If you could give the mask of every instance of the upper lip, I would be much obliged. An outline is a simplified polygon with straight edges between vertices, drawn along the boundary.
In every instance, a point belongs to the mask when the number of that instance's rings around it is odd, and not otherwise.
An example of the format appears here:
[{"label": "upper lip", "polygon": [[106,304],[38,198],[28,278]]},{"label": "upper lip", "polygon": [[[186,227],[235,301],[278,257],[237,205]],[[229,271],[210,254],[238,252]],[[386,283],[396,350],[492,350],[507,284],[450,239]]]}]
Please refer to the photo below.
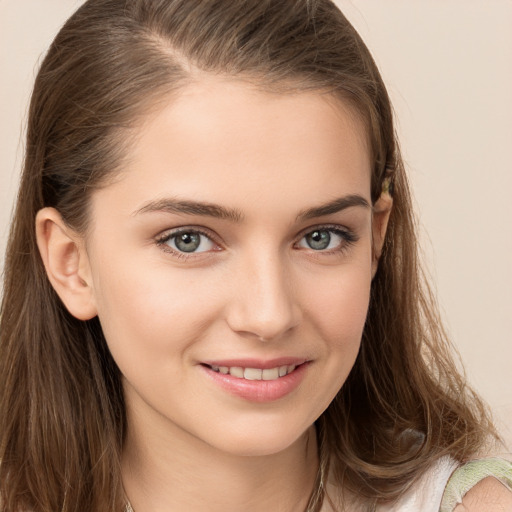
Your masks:
[{"label": "upper lip", "polygon": [[201,364],[210,366],[225,367],[240,367],[245,368],[268,369],[284,366],[288,366],[293,365],[297,366],[308,361],[308,359],[299,357],[281,357],[270,359],[244,358],[240,358],[216,360],[209,360],[201,361]]}]

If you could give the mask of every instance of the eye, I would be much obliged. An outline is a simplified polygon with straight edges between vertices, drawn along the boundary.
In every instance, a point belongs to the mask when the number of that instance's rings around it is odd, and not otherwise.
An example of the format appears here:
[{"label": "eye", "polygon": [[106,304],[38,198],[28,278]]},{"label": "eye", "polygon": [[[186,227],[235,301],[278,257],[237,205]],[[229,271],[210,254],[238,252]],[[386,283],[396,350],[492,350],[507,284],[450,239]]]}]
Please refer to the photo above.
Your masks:
[{"label": "eye", "polygon": [[189,254],[192,253],[200,253],[210,251],[216,248],[216,245],[207,235],[196,230],[181,230],[181,231],[169,233],[156,242],[160,245],[164,245],[176,252]]},{"label": "eye", "polygon": [[298,244],[298,247],[309,249],[316,251],[331,251],[342,250],[358,239],[351,233],[337,228],[318,228],[305,234],[300,240]]}]

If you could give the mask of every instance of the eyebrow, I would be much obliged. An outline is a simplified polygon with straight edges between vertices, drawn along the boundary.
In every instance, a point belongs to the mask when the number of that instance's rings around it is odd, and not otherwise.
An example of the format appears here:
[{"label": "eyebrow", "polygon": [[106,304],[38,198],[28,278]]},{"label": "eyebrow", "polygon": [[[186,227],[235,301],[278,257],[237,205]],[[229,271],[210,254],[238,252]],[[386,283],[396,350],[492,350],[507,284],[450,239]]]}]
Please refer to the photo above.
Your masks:
[{"label": "eyebrow", "polygon": [[336,213],[351,207],[357,207],[370,208],[369,202],[363,197],[359,195],[354,194],[335,199],[330,202],[320,206],[307,209],[300,212],[297,217],[298,221],[306,220]]},{"label": "eyebrow", "polygon": [[229,220],[235,222],[240,222],[243,217],[242,213],[237,209],[233,209],[210,203],[185,200],[167,199],[163,199],[149,202],[134,212],[134,215],[151,212],[158,212],[180,214],[194,215],[211,217]]},{"label": "eyebrow", "polygon": [[[238,223],[242,221],[244,216],[241,211],[235,208],[228,208],[212,203],[168,198],[149,202],[133,213],[133,215],[154,212],[203,216],[217,218],[227,220]],[[336,213],[351,207],[359,207],[370,208],[369,202],[363,197],[359,195],[348,195],[334,200],[322,205],[303,210],[297,215],[296,220],[301,221]]]}]

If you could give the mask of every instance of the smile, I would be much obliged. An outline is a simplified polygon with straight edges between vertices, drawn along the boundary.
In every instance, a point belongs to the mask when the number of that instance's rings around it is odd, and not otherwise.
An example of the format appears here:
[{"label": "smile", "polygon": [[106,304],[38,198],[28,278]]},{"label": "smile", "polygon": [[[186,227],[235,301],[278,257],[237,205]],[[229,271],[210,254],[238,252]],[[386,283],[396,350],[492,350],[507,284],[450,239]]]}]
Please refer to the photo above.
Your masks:
[{"label": "smile", "polygon": [[300,385],[309,371],[312,361],[296,357],[285,357],[272,360],[242,359],[202,362],[199,366],[203,371],[205,376],[222,389],[235,396],[253,402],[271,402],[285,397],[295,391]]},{"label": "smile", "polygon": [[252,380],[258,380],[269,381],[281,378],[291,373],[296,369],[297,365],[291,364],[293,365],[284,365],[272,368],[261,369],[259,368],[251,368],[249,367],[245,368],[237,366],[230,367],[224,366],[217,366],[213,365],[209,367],[214,371],[224,375],[230,375],[239,379]]}]

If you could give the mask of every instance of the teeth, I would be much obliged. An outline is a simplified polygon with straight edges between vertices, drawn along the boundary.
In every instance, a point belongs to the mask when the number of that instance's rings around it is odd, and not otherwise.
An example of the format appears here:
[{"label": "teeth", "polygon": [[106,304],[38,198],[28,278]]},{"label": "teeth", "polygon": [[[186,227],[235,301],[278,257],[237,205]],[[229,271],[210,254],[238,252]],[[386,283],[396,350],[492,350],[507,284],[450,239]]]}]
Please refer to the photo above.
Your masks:
[{"label": "teeth", "polygon": [[275,368],[271,369],[264,369],[262,372],[262,380],[274,380],[278,378],[279,378],[279,368]]},{"label": "teeth", "polygon": [[233,376],[240,378],[244,378],[244,369],[240,367],[233,367],[229,368],[229,373]]},{"label": "teeth", "polygon": [[236,367],[228,367],[213,365],[210,366],[213,371],[226,375],[229,374],[234,377],[241,378],[248,380],[262,380],[266,381],[275,380],[281,377],[288,375],[296,369],[297,365],[288,365],[267,369],[248,368]]},{"label": "teeth", "polygon": [[262,378],[262,371],[261,369],[247,368],[244,371],[244,379],[249,380],[261,380]]}]

